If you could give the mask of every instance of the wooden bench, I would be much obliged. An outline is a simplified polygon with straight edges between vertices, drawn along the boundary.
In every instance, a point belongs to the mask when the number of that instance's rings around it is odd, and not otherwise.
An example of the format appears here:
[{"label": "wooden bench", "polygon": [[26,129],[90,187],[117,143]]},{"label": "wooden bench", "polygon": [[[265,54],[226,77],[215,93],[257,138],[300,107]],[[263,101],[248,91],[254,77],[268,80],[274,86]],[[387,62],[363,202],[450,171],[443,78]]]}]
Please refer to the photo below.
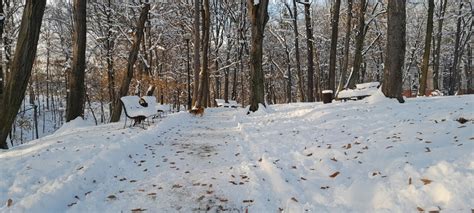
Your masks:
[{"label": "wooden bench", "polygon": [[228,100],[228,104],[227,102],[226,104],[224,99],[215,99],[216,103],[217,103],[217,107],[233,108],[237,108],[241,106],[237,103],[237,101],[232,100]]},{"label": "wooden bench", "polygon": [[151,117],[156,116],[157,112],[156,99],[154,96],[145,96],[141,98],[137,96],[125,96],[120,98],[125,114],[126,115],[124,128],[126,127],[127,117],[131,119],[134,123],[129,126],[135,126],[135,125],[143,123],[146,119]]},{"label": "wooden bench", "polygon": [[368,82],[370,83],[356,84],[356,89],[347,89],[340,91],[337,95],[337,99],[344,101],[351,100],[360,100],[373,94],[377,91],[381,83],[377,82]]}]

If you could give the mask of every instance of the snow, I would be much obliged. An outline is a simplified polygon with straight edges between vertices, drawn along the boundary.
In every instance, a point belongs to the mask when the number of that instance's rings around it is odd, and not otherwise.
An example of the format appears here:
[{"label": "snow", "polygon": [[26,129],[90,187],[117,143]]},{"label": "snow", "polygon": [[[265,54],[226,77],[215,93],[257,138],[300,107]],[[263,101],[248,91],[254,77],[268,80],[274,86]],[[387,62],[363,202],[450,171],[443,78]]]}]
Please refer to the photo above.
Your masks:
[{"label": "snow", "polygon": [[[227,210],[233,212],[302,212],[416,212],[418,207],[426,211],[457,212],[469,212],[474,205],[474,120],[474,96],[424,97],[409,99],[402,105],[395,100],[383,98],[381,92],[377,92],[363,101],[327,104],[317,103],[296,103],[281,105],[261,106],[257,112],[246,115],[247,109],[214,108],[206,109],[203,117],[193,116],[186,112],[176,113],[160,119],[145,130],[141,128],[123,128],[121,123],[91,126],[79,119],[66,124],[54,134],[0,153],[0,212],[129,212],[137,208],[151,212],[213,212]],[[463,124],[457,121],[461,116],[469,121]],[[5,206],[9,198],[13,201],[10,207]]]},{"label": "snow", "polygon": [[331,90],[323,90],[322,93],[324,94],[333,93],[333,91]]},{"label": "snow", "polygon": [[379,84],[380,86],[379,82],[368,82],[370,83],[356,84],[356,89],[347,89],[343,90],[338,93],[337,97],[341,99],[345,99],[355,97],[361,97],[370,96],[375,93],[378,90]]},{"label": "snow", "polygon": [[125,97],[121,97],[121,100],[125,106],[127,114],[132,117],[141,116],[149,117],[150,116],[157,114],[157,109],[156,97],[152,96],[147,96],[141,97],[147,102],[148,106],[146,107],[139,105],[140,97],[136,96],[123,96]]},{"label": "snow", "polygon": [[54,134],[57,135],[61,135],[69,133],[74,133],[78,128],[82,128],[87,127],[94,125],[94,124],[88,122],[80,117],[79,117],[75,119],[62,125],[58,130],[56,130]]},{"label": "snow", "polygon": [[215,99],[216,102],[218,107],[226,107],[230,108],[228,107],[235,108],[240,107],[240,105],[236,102],[238,101],[232,100],[228,100],[228,104],[227,102],[226,104],[224,99]]}]

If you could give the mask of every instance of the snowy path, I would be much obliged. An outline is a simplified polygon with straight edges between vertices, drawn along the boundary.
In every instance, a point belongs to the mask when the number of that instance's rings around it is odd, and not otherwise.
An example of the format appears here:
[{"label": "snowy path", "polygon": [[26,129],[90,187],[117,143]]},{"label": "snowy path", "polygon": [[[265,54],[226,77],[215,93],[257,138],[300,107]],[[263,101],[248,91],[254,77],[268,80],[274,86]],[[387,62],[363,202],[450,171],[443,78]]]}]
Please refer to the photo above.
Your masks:
[{"label": "snowy path", "polygon": [[[5,204],[8,199],[14,200],[12,207],[0,206],[0,212],[129,212],[133,210],[151,212],[216,212],[220,211],[243,212],[295,212],[314,211],[320,212],[377,211],[413,212],[420,208],[426,210],[469,211],[474,207],[474,136],[473,120],[461,125],[456,119],[461,117],[474,119],[474,100],[472,96],[445,98],[424,98],[409,100],[404,106],[388,101],[374,100],[323,105],[318,103],[305,103],[273,106],[269,109],[246,117],[244,109],[208,109],[203,117],[194,117],[185,112],[171,115],[144,130],[139,128],[122,129],[122,123],[95,127],[65,128],[60,132],[7,152],[0,152],[0,160],[4,166],[0,168],[0,202]],[[433,181],[425,184],[424,179]]]}]

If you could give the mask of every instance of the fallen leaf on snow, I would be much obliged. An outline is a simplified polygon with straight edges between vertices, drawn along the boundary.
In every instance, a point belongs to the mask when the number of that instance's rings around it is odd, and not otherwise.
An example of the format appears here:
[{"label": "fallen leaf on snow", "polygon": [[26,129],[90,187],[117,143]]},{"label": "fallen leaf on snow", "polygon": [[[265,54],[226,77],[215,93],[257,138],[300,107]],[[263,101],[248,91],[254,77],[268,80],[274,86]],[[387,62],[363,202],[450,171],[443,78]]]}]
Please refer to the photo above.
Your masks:
[{"label": "fallen leaf on snow", "polygon": [[13,200],[12,199],[8,199],[7,203],[7,207],[11,207],[13,203]]},{"label": "fallen leaf on snow", "polygon": [[336,172],[329,176],[329,177],[334,178],[341,173],[337,171],[338,172]]},{"label": "fallen leaf on snow", "polygon": [[290,199],[296,202],[298,202],[298,200],[294,197],[293,197]]},{"label": "fallen leaf on snow", "polygon": [[431,180],[429,179],[420,179],[423,183],[425,185],[429,184],[434,181]]},{"label": "fallen leaf on snow", "polygon": [[419,207],[417,207],[417,210],[421,212],[425,211],[424,210],[423,208]]},{"label": "fallen leaf on snow", "polygon": [[138,208],[134,209],[132,209],[131,212],[134,213],[142,212],[146,211],[146,209]]}]

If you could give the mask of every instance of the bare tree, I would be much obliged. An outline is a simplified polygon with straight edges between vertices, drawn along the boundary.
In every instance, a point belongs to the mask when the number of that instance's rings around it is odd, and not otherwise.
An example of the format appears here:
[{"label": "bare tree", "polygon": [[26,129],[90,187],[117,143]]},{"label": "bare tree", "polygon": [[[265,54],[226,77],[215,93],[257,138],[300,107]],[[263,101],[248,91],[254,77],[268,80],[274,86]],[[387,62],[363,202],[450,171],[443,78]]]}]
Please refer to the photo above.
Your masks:
[{"label": "bare tree", "polygon": [[382,88],[382,91],[386,97],[395,98],[401,103],[405,103],[402,96],[402,80],[403,76],[402,72],[402,68],[404,64],[406,40],[406,0],[389,0],[387,8],[388,12],[387,29],[386,56],[385,60],[384,77]]},{"label": "bare tree", "polygon": [[72,69],[69,75],[68,89],[69,93],[67,98],[66,119],[66,123],[78,117],[84,117],[85,89],[84,84],[86,61],[85,63],[86,39],[86,33],[87,29],[86,18],[86,1],[80,0],[74,0],[73,5],[73,18],[74,22],[73,25],[74,28],[73,33],[73,54]]},{"label": "bare tree", "polygon": [[435,5],[434,4],[434,0],[428,0],[428,10],[427,25],[426,29],[425,42],[423,58],[421,68],[421,76],[419,84],[419,90],[418,95],[420,96],[424,96],[426,92],[428,75],[429,62],[431,47],[431,43],[433,28],[433,14]]},{"label": "bare tree", "polygon": [[194,3],[194,22],[193,26],[194,38],[194,62],[193,66],[194,70],[193,94],[193,99],[192,97],[193,103],[193,107],[195,104],[197,99],[199,87],[199,75],[201,66],[200,63],[200,41],[201,43],[200,35],[200,8],[201,1],[199,0],[195,0]]},{"label": "bare tree", "polygon": [[315,101],[314,92],[314,66],[313,51],[314,53],[313,45],[314,41],[312,23],[310,11],[311,7],[311,2],[309,1],[304,2],[305,19],[306,33],[307,55],[307,59],[308,63],[307,68],[307,92],[306,94],[308,103],[309,102],[313,102]]},{"label": "bare tree", "polygon": [[128,56],[126,77],[125,75],[123,79],[119,90],[113,105],[113,110],[111,116],[111,122],[119,122],[122,110],[120,99],[120,97],[126,96],[128,92],[131,80],[132,80],[133,76],[134,69],[134,65],[137,60],[138,56],[138,52],[140,48],[140,44],[143,38],[143,32],[145,23],[147,19],[150,8],[150,3],[145,3],[142,8],[139,18],[137,22],[131,49]]},{"label": "bare tree", "polygon": [[335,80],[336,62],[337,44],[338,34],[338,30],[339,16],[341,0],[335,0],[335,1],[332,7],[331,24],[331,43],[329,61],[329,82],[328,89],[333,91],[333,95],[335,91]]},{"label": "bare tree", "polygon": [[438,17],[438,25],[436,37],[436,46],[434,51],[434,55],[433,82],[433,89],[437,90],[438,88],[439,90],[439,78],[440,56],[442,37],[442,33],[444,17],[446,9],[447,4],[447,0],[440,0],[440,5]]},{"label": "bare tree", "polygon": [[27,0],[24,9],[17,42],[14,58],[12,64],[12,68],[9,79],[5,88],[4,97],[0,105],[0,149],[9,149],[6,140],[21,104],[21,103],[24,98],[30,76],[31,76],[31,71],[36,53],[42,20],[46,4],[46,0]]},{"label": "bare tree", "polygon": [[354,54],[354,58],[352,71],[350,75],[348,85],[347,83],[347,88],[355,88],[356,83],[358,83],[360,74],[360,69],[362,62],[362,56],[363,46],[365,38],[365,26],[366,26],[365,22],[366,2],[365,0],[361,0],[359,5],[358,20],[355,49]]},{"label": "bare tree", "polygon": [[249,110],[253,112],[257,111],[260,103],[265,106],[264,91],[264,77],[262,67],[262,59],[263,55],[262,51],[264,30],[269,18],[268,15],[268,0],[247,0],[247,4],[248,8],[250,21],[251,25],[251,36],[250,65],[250,106]]},{"label": "bare tree", "polygon": [[346,20],[347,18],[346,29],[346,33],[344,41],[344,50],[343,63],[341,71],[341,79],[339,83],[338,90],[338,92],[343,89],[344,89],[344,85],[346,82],[346,77],[348,65],[350,48],[349,50],[351,32],[352,30],[352,4],[353,4],[352,0],[347,0],[347,15]]},{"label": "bare tree", "polygon": [[208,64],[209,41],[210,27],[210,17],[209,0],[203,0],[203,33],[202,62],[200,75],[199,84],[196,101],[194,107],[197,108],[207,107],[207,98],[209,94],[209,90],[208,89],[209,85]]},{"label": "bare tree", "polygon": [[292,20],[293,26],[294,37],[295,53],[296,65],[298,80],[298,87],[299,99],[301,102],[305,102],[304,83],[303,75],[302,73],[300,61],[299,40],[298,23],[297,25],[298,16],[298,12],[297,7],[296,0],[292,0],[293,6],[291,10],[290,6],[286,2],[285,5],[286,6]]},{"label": "bare tree", "polygon": [[[5,16],[3,8],[3,0],[0,0],[0,42],[3,42],[3,34],[4,28]],[[3,97],[4,79],[3,65],[0,64],[0,104],[2,101]],[[0,54],[0,61],[3,61],[3,51],[1,51]]]}]

